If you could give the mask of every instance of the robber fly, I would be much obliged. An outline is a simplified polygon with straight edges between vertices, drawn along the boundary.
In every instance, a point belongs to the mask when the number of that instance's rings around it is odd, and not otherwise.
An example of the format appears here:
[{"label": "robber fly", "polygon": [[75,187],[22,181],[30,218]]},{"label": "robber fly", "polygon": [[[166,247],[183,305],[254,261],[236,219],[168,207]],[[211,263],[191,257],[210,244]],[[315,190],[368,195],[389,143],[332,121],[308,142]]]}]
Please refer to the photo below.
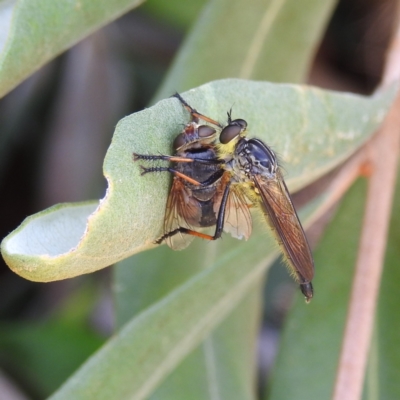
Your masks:
[{"label": "robber fly", "polygon": [[[195,237],[211,240],[216,240],[221,236],[223,229],[239,239],[243,237],[247,240],[251,233],[252,222],[249,210],[250,203],[241,190],[230,190],[231,180],[231,174],[223,168],[225,161],[217,157],[215,143],[218,134],[215,128],[221,131],[222,127],[218,122],[199,113],[185,102],[186,101],[178,93],[174,95],[190,113],[191,120],[173,142],[174,156],[134,154],[134,160],[143,160],[150,161],[163,160],[173,163],[170,167],[142,167],[142,175],[149,173],[167,171],[174,176],[166,207],[164,222],[164,234],[155,242],[159,244],[164,241],[174,250],[180,250],[186,248]],[[212,227],[216,226],[214,235],[210,235],[197,231],[195,228]],[[200,124],[200,120],[212,124],[214,128],[208,125]]]},{"label": "robber fly", "polygon": [[231,120],[231,112],[228,112],[228,125],[222,129],[219,139],[218,157],[225,160],[223,168],[230,173],[231,188],[241,187],[247,197],[251,198],[254,204],[259,206],[268,221],[285,256],[286,261],[290,270],[299,284],[308,303],[313,296],[312,280],[314,275],[314,264],[310,248],[283,178],[275,153],[264,143],[258,139],[246,139],[247,122],[242,119]]}]

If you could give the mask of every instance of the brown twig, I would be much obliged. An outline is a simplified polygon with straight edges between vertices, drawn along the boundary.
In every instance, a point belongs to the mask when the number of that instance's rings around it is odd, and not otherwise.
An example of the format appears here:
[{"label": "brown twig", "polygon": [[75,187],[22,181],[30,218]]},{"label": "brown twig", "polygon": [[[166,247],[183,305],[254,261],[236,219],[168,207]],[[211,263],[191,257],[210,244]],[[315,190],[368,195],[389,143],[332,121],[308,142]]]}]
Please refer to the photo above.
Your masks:
[{"label": "brown twig", "polygon": [[[372,168],[372,173],[369,182],[365,214],[358,256],[345,329],[332,399],[337,400],[357,400],[361,398],[368,353],[372,334],[375,311],[378,295],[382,270],[393,195],[394,191],[400,145],[400,96],[398,96],[389,113],[380,131],[366,148],[367,156]],[[388,62],[383,83],[386,85],[400,76],[400,28],[389,52]]]}]

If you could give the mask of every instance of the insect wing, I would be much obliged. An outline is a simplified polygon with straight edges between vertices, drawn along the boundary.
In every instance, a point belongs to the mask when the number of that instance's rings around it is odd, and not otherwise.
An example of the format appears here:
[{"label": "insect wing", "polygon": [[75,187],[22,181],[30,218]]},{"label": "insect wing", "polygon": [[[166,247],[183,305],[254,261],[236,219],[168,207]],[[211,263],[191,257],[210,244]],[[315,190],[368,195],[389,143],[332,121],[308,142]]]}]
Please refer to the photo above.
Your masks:
[{"label": "insect wing", "polygon": [[314,264],[311,252],[303,229],[291,200],[288,190],[279,170],[278,169],[276,179],[267,179],[260,175],[255,175],[253,179],[262,201],[261,206],[281,243],[288,262],[289,266],[297,279],[300,283],[309,282],[313,279],[314,273]]},{"label": "insect wing", "polygon": [[[226,207],[224,226],[224,231],[231,234],[233,238],[249,240],[252,230],[252,220],[249,208],[252,204],[248,199],[244,192],[239,185],[234,184],[231,187]],[[223,177],[221,186],[225,187]],[[217,209],[215,213],[219,213]]]},{"label": "insect wing", "polygon": [[[190,195],[187,188],[180,179],[174,178],[167,203],[164,224],[164,233],[172,232],[181,227],[193,230],[194,229],[190,222],[191,221],[198,221],[201,217],[201,208],[197,200]],[[169,247],[174,250],[181,250],[187,247],[191,243],[195,236],[181,233],[178,233],[174,235],[166,238],[166,242]]]}]

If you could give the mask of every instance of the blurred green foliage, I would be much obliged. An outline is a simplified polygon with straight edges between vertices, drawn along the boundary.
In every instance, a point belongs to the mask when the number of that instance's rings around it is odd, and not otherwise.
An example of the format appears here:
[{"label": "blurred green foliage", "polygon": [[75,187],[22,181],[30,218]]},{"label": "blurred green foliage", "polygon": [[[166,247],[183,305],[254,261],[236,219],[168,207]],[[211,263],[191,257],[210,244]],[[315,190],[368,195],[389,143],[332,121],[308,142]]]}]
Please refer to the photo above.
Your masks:
[{"label": "blurred green foliage", "polygon": [[[67,115],[68,105],[76,103],[82,111],[110,131],[118,119],[145,106],[151,100],[169,96],[175,90],[183,91],[218,78],[233,77],[286,82],[304,82],[335,2],[257,0],[250,6],[242,0],[214,0],[207,2],[168,2],[149,0],[143,7],[93,36],[89,46],[61,57],[8,96],[0,106],[0,116],[4,121],[1,134],[2,198],[4,236],[26,216],[48,205],[41,201],[41,174],[47,165],[39,163],[47,156],[43,148],[54,145],[51,130],[57,115]],[[126,344],[118,358],[106,360],[113,368],[93,384],[93,390],[110,389],[123,372],[128,377],[124,385],[136,379],[123,366],[140,363],[133,354],[128,361],[124,357],[134,348],[131,342],[117,341],[156,312],[170,317],[166,323],[173,323],[174,313],[166,307],[170,301],[186,293],[188,304],[176,311],[178,331],[197,324],[185,324],[183,311],[212,302],[212,283],[192,299],[190,288],[224,267],[229,281],[237,271],[250,272],[252,256],[265,252],[263,270],[272,262],[274,253],[267,257],[267,238],[260,223],[250,243],[240,243],[226,236],[218,243],[195,242],[185,252],[175,253],[163,246],[123,261],[114,271],[113,293],[115,297],[116,333],[114,339],[106,341],[93,319],[97,305],[109,296],[98,273],[95,288],[90,277],[77,277],[78,287],[29,284],[4,273],[0,279],[2,302],[0,309],[0,365],[31,398],[42,398],[57,390],[75,371],[74,380],[67,383],[77,394],[75,398],[94,398],[78,388],[87,384],[83,379],[95,362],[115,344]],[[274,376],[261,377],[262,383],[269,379],[265,399],[324,398],[330,396],[358,241],[365,196],[365,181],[359,181],[346,196],[315,252],[316,270],[316,297],[307,308],[298,293],[284,330]],[[292,301],[277,273],[275,293],[283,302],[267,294],[262,305],[264,277],[260,272],[259,279],[236,297],[228,296],[223,321],[180,363],[189,343],[195,347],[195,339],[183,332],[183,344],[175,349],[176,360],[167,360],[163,378],[169,375],[157,388],[159,376],[146,375],[153,400],[226,398],[240,400],[258,398],[255,381],[257,376],[255,351],[263,307],[277,318],[274,323],[281,325],[280,314]],[[14,15],[10,13],[17,3],[5,2],[0,9],[5,33],[13,16],[14,30],[3,54],[1,86],[4,92],[76,41],[139,3],[134,1],[57,3],[40,0],[32,2],[18,2],[19,8]],[[398,216],[399,190],[398,186],[389,239],[364,398],[394,399],[400,397],[400,387],[395,379],[400,371],[400,354],[396,347],[398,298],[397,293],[399,226]],[[90,153],[102,154],[95,142],[104,140],[95,126],[98,137],[86,146],[82,145],[83,135],[77,135],[76,145],[67,156],[79,155],[89,163]],[[159,346],[169,336],[160,323],[154,330],[154,346]],[[161,81],[185,31],[187,36],[162,85]],[[330,36],[329,45],[323,48],[328,60],[337,51]],[[101,187],[100,169],[93,168],[92,182]],[[221,305],[216,301],[208,311],[213,322],[218,318],[211,313]],[[66,396],[70,393],[64,388],[56,392],[55,398]],[[89,190],[71,199],[86,201]],[[110,72],[107,79],[95,73],[102,68]],[[94,86],[89,90],[84,84],[92,74]],[[89,91],[93,100],[76,101]],[[72,6],[77,7],[77,14],[64,12]],[[248,58],[252,52],[256,50],[256,58],[251,64]],[[153,345],[150,341],[134,344],[140,347]],[[92,54],[107,56],[89,61]],[[74,98],[64,88],[75,88]],[[70,190],[64,174],[60,181]],[[238,287],[245,287],[246,282],[238,279]],[[89,358],[82,371],[77,368]],[[371,11],[373,23],[379,18]],[[250,46],[259,37],[259,46]],[[70,121],[76,119],[76,114],[69,114]],[[353,42],[346,36],[346,47]],[[374,29],[375,41],[380,30]],[[377,44],[373,46],[376,60]],[[89,123],[82,118],[80,125]]]}]

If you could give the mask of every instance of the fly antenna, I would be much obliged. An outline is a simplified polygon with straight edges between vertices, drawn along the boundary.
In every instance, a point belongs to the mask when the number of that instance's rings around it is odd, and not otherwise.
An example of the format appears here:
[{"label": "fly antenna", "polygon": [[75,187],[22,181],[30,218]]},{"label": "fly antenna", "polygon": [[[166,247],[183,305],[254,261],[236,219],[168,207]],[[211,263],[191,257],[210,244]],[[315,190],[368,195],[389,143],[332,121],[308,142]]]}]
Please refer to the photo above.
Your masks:
[{"label": "fly antenna", "polygon": [[228,120],[228,125],[231,124],[232,120],[231,116],[232,112],[232,108],[227,112]]}]

